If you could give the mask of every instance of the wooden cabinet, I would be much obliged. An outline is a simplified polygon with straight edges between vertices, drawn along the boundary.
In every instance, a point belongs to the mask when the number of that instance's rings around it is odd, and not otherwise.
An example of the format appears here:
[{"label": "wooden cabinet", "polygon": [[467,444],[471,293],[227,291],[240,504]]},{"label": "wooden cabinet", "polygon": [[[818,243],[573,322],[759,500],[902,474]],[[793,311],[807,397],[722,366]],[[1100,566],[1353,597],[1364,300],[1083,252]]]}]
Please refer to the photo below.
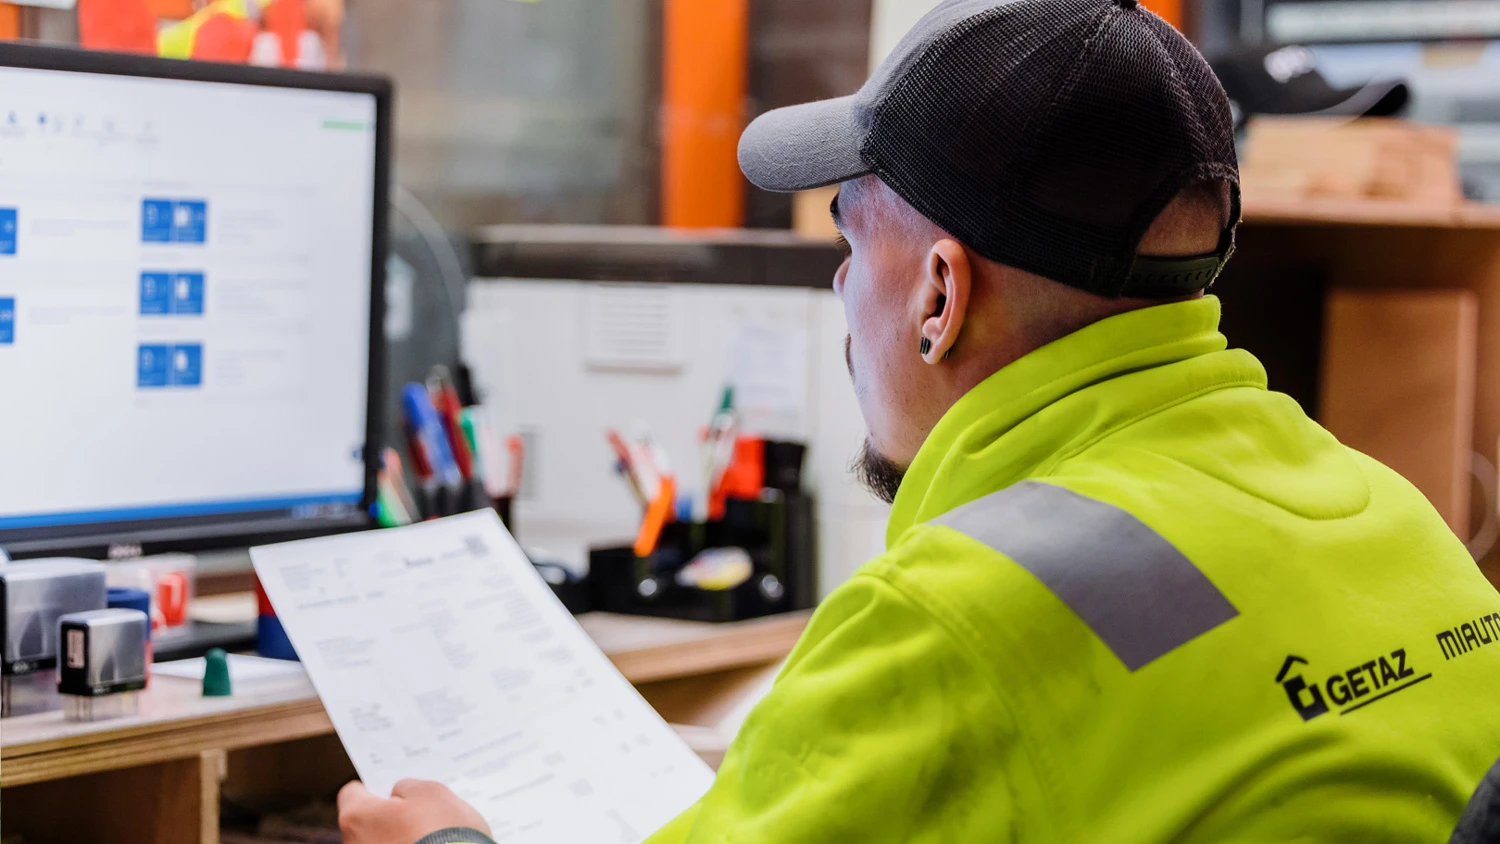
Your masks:
[{"label": "wooden cabinet", "polygon": [[[1301,200],[1247,203],[1236,255],[1213,290],[1223,301],[1223,329],[1232,346],[1247,348],[1265,363],[1272,389],[1290,394],[1335,435],[1402,472],[1429,497],[1465,541],[1494,521],[1497,503],[1489,498],[1500,439],[1500,208],[1485,206],[1434,208],[1379,201]],[[1479,561],[1492,582],[1500,583],[1500,557],[1493,548]],[[1331,300],[1365,307],[1328,307]],[[1471,478],[1471,468],[1489,477]],[[1365,389],[1374,380],[1381,389]]]}]

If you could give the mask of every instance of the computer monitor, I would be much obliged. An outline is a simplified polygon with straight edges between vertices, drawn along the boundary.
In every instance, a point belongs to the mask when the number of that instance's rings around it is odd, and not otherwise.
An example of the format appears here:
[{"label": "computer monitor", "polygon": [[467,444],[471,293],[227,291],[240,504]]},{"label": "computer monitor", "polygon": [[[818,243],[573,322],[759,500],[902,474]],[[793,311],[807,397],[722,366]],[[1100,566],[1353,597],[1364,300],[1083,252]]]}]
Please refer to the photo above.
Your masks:
[{"label": "computer monitor", "polygon": [[21,45],[0,45],[0,546],[16,557],[74,553],[96,555],[117,544],[148,552],[233,546],[370,526],[381,425],[382,335],[391,89],[383,78],[206,64]]}]

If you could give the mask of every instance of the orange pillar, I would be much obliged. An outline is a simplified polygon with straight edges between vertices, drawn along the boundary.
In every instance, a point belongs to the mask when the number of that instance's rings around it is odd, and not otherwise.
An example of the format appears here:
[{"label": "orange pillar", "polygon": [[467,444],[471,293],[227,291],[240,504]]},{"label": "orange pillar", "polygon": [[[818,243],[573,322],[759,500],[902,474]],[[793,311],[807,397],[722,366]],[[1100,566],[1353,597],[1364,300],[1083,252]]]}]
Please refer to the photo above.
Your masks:
[{"label": "orange pillar", "polygon": [[1184,0],[1144,0],[1144,5],[1170,23],[1180,31],[1184,28]]},{"label": "orange pillar", "polygon": [[0,40],[15,39],[20,37],[20,7],[10,3],[0,2]]},{"label": "orange pillar", "polygon": [[663,225],[687,227],[731,227],[743,224],[744,182],[737,165],[736,148],[743,125],[748,72],[749,26],[749,0],[664,0],[661,202]]}]

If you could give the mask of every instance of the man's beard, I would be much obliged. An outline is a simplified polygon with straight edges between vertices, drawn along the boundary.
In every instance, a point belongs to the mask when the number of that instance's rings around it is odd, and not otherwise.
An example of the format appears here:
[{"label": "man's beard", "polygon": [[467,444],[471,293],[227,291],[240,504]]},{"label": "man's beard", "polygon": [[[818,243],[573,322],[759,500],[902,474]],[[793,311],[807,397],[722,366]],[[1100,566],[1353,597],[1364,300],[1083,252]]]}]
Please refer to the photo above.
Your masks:
[{"label": "man's beard", "polygon": [[850,467],[858,482],[871,492],[874,496],[888,504],[893,503],[904,477],[906,470],[876,450],[867,438]]},{"label": "man's beard", "polygon": [[[893,503],[904,476],[905,470],[875,449],[867,437],[852,463],[850,469],[857,481],[879,499],[888,504]],[[845,359],[851,381],[858,387],[852,360],[852,337],[846,334],[845,344]]]}]

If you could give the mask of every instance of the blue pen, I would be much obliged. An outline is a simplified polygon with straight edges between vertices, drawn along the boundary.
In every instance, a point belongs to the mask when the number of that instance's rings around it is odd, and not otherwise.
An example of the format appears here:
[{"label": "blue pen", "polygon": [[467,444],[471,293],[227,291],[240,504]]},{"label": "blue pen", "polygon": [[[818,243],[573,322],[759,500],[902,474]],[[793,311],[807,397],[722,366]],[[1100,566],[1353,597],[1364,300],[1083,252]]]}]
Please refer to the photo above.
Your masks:
[{"label": "blue pen", "polygon": [[461,487],[463,480],[439,416],[424,384],[410,383],[402,391],[402,406],[409,427],[422,446],[432,464],[433,475],[443,486],[451,488]]}]

